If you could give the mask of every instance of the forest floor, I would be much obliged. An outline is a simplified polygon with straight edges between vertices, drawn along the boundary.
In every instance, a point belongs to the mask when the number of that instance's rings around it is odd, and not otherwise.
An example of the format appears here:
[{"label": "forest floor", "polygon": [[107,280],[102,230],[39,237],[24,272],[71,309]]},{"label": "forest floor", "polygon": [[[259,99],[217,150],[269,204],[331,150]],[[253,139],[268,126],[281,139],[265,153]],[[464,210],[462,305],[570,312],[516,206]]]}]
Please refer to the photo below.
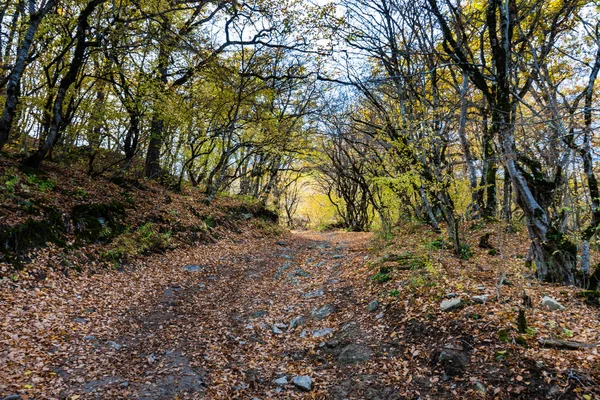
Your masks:
[{"label": "forest floor", "polygon": [[[525,266],[528,243],[524,226],[509,232],[502,223],[469,222],[463,225],[463,259],[456,257],[442,238],[427,227],[406,223],[385,238],[365,233],[335,232],[288,232],[276,225],[276,214],[247,199],[221,197],[209,205],[197,190],[171,191],[156,183],[137,179],[89,177],[84,168],[49,162],[42,171],[23,170],[16,157],[1,157],[0,166],[0,399],[240,399],[301,398],[340,399],[434,399],[447,398],[600,399],[600,311],[597,291],[582,297],[582,289],[539,283]],[[519,309],[525,310],[528,328],[521,334],[516,325]],[[545,295],[561,303],[565,309],[551,310],[541,304]],[[584,346],[574,351],[547,347],[555,346]],[[478,246],[481,236],[489,238],[483,249]],[[594,247],[593,262],[598,263],[600,254]]]},{"label": "forest floor", "polygon": [[[3,289],[0,294],[1,354],[3,369],[0,373],[0,397],[20,393],[21,398],[82,399],[247,399],[294,398],[353,399],[523,398],[600,399],[600,360],[597,347],[578,350],[543,349],[539,339],[554,337],[590,343],[600,342],[598,309],[578,297],[576,289],[538,283],[510,272],[498,287],[498,270],[482,266],[483,258],[466,264],[454,257],[440,258],[438,251],[427,256],[437,261],[407,267],[389,255],[416,251],[431,240],[423,230],[399,236],[389,247],[379,246],[371,234],[342,232],[324,233],[296,232],[256,239],[244,232],[214,243],[182,248],[144,258],[126,270],[69,276],[51,275],[35,287]],[[526,309],[531,330],[521,336],[514,325],[524,287],[533,300],[533,309]],[[568,307],[565,311],[550,311],[540,306],[541,295],[548,294]],[[462,299],[462,306],[447,312],[439,310],[443,299]],[[475,295],[487,295],[482,305],[473,300]],[[301,389],[306,381],[296,377],[310,377],[310,388]]]}]

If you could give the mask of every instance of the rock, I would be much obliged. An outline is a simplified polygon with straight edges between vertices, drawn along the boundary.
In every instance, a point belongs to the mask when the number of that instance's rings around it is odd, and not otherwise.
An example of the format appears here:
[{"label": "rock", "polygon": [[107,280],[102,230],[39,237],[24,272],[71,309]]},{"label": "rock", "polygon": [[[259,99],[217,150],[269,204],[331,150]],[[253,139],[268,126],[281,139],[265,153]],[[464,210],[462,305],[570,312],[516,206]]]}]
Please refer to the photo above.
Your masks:
[{"label": "rock", "polygon": [[377,300],[373,300],[367,305],[366,309],[368,312],[372,312],[376,311],[379,305],[378,301]]},{"label": "rock", "polygon": [[569,350],[576,350],[585,349],[596,348],[600,347],[600,344],[585,343],[581,342],[573,341],[569,341],[558,339],[554,339],[551,338],[547,339],[540,339],[540,343],[542,347]]},{"label": "rock", "polygon": [[309,292],[303,294],[303,297],[310,299],[311,298],[315,298],[320,297],[324,295],[324,290],[322,289],[319,289]]},{"label": "rock", "polygon": [[129,382],[125,381],[123,382],[122,382],[118,385],[121,387],[125,388],[129,387]]},{"label": "rock", "polygon": [[312,379],[308,376],[297,376],[292,379],[292,383],[299,389],[303,391],[307,391],[307,392],[312,390]]},{"label": "rock", "polygon": [[557,310],[561,310],[561,311],[566,309],[566,307],[564,306],[556,300],[548,296],[545,296],[542,300],[541,304],[546,308],[553,311]]},{"label": "rock", "polygon": [[461,298],[455,298],[451,299],[443,300],[440,306],[441,311],[447,312],[452,311],[453,311],[462,307],[463,303]]},{"label": "rock", "polygon": [[310,277],[313,275],[311,274],[300,267],[296,267],[287,275],[290,277]]},{"label": "rock", "polygon": [[444,373],[449,376],[455,376],[463,374],[469,361],[468,353],[461,347],[448,344],[447,343],[441,351],[438,357],[438,361],[444,369]]},{"label": "rock", "polygon": [[287,376],[282,376],[282,377],[275,379],[274,382],[277,386],[283,386],[288,384]]},{"label": "rock", "polygon": [[267,315],[269,313],[265,310],[259,310],[257,311],[252,313],[249,317],[250,319],[254,319],[262,317]]},{"label": "rock", "polygon": [[303,330],[299,336],[301,337],[299,338],[306,338],[307,336],[307,330]]},{"label": "rock", "polygon": [[449,299],[455,298],[458,296],[453,292],[449,293],[445,296],[445,297]]},{"label": "rock", "polygon": [[275,334],[282,334],[283,332],[282,330],[275,325],[274,324],[271,328],[272,333]]},{"label": "rock", "polygon": [[88,335],[83,338],[85,340],[92,341],[96,341],[97,339],[96,337],[92,335]]},{"label": "rock", "polygon": [[106,344],[112,347],[116,350],[120,350],[123,346],[113,341],[107,341]]},{"label": "rock", "polygon": [[473,385],[474,390],[479,393],[483,395],[486,395],[486,387],[480,382],[476,381]]},{"label": "rock", "polygon": [[304,325],[305,321],[305,320],[304,316],[297,316],[290,321],[289,326],[290,329],[294,329],[302,325]]},{"label": "rock", "polygon": [[20,400],[22,399],[20,395],[18,394],[11,394],[7,396],[2,398],[2,400]]},{"label": "rock", "polygon": [[198,272],[205,269],[206,267],[204,266],[191,264],[190,265],[186,265],[182,268],[186,271],[189,272]]},{"label": "rock", "polygon": [[382,312],[378,314],[375,317],[375,319],[380,320],[378,319],[382,319],[385,315],[384,312]]},{"label": "rock", "polygon": [[323,328],[321,329],[320,329],[313,331],[312,337],[315,338],[323,337],[325,336],[332,335],[333,333],[333,329],[329,328]]},{"label": "rock", "polygon": [[311,315],[314,319],[321,320],[326,318],[335,312],[335,308],[332,304],[327,304],[317,309],[318,308],[316,308],[311,311]]},{"label": "rock", "polygon": [[287,324],[281,323],[277,323],[273,325],[276,326],[278,328],[284,330],[282,329],[287,329]]},{"label": "rock", "polygon": [[364,345],[356,344],[350,344],[342,349],[338,357],[338,361],[343,364],[348,364],[364,362],[370,360],[371,352],[370,348]]},{"label": "rock", "polygon": [[273,274],[274,279],[278,279],[283,276],[284,273],[291,268],[294,264],[295,263],[289,262],[285,262],[282,266],[278,268],[274,275]]},{"label": "rock", "polygon": [[481,304],[485,304],[487,300],[487,295],[482,295],[478,296],[473,296],[472,299],[475,303]]}]

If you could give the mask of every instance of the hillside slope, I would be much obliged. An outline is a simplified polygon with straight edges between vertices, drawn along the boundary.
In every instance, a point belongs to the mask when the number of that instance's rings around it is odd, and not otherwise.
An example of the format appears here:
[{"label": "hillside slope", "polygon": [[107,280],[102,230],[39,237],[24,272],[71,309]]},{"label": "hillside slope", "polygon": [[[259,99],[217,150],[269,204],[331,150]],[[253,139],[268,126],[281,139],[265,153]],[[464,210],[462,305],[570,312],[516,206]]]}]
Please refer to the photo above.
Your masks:
[{"label": "hillside slope", "polygon": [[218,198],[208,205],[201,194],[191,189],[180,192],[173,192],[155,183],[118,177],[112,179],[98,178],[92,179],[75,168],[50,163],[43,170],[25,169],[15,159],[0,157],[0,279],[23,283],[40,279],[53,272],[69,273],[75,270],[93,272],[107,268],[121,268],[143,256],[180,247],[215,241],[242,230],[255,230],[254,234],[277,232],[277,215],[257,203],[246,199]]}]

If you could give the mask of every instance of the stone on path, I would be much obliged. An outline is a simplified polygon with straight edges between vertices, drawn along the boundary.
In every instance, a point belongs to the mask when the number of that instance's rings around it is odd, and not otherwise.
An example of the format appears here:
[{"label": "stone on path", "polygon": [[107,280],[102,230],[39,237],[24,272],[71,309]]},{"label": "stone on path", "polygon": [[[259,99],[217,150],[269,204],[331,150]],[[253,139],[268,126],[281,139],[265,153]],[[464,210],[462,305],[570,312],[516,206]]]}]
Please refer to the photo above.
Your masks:
[{"label": "stone on path", "polygon": [[287,275],[290,277],[310,277],[313,275],[300,267],[296,267]]},{"label": "stone on path", "polygon": [[322,337],[333,334],[333,329],[331,328],[323,328],[321,329],[315,330],[312,335],[313,338],[317,338]]},{"label": "stone on path", "polygon": [[368,312],[372,312],[376,311],[379,305],[378,301],[377,300],[373,300],[367,305],[366,309]]},{"label": "stone on path", "polygon": [[299,389],[303,391],[307,391],[307,392],[312,390],[312,379],[308,376],[297,376],[292,379],[292,383]]},{"label": "stone on path", "polygon": [[116,350],[120,350],[123,346],[113,341],[107,341],[106,344],[112,347]]},{"label": "stone on path", "polygon": [[250,319],[254,319],[262,317],[268,314],[269,313],[265,310],[259,310],[257,311],[252,313],[249,317]]},{"label": "stone on path", "polygon": [[545,296],[542,300],[542,306],[543,306],[548,309],[553,311],[556,310],[564,310],[567,308],[564,306],[556,300],[548,296]]},{"label": "stone on path", "polygon": [[294,329],[302,325],[304,325],[305,321],[305,320],[304,316],[297,316],[290,321],[289,326],[290,329]]},{"label": "stone on path", "polygon": [[200,265],[199,265],[189,264],[191,265],[187,265],[183,266],[183,269],[188,272],[198,272],[205,269],[207,267]]},{"label": "stone on path", "polygon": [[318,289],[316,290],[302,294],[304,295],[302,296],[308,299],[324,296],[324,290],[322,289]]},{"label": "stone on path", "polygon": [[314,319],[321,320],[326,318],[335,312],[335,308],[332,304],[327,304],[319,308],[316,308],[311,311],[311,315]]},{"label": "stone on path", "polygon": [[460,298],[453,298],[451,299],[443,300],[440,306],[441,311],[447,312],[456,310],[456,309],[460,308],[463,304],[462,299]]},{"label": "stone on path", "polygon": [[283,386],[288,384],[287,376],[282,376],[282,377],[275,379],[274,382],[277,386]]},{"label": "stone on path", "polygon": [[350,344],[342,349],[338,357],[338,361],[343,364],[348,364],[364,362],[369,360],[371,355],[371,351],[369,347],[365,345],[355,344]]},{"label": "stone on path", "polygon": [[473,384],[473,386],[475,391],[485,396],[486,394],[486,388],[481,382],[477,381]]},{"label": "stone on path", "polygon": [[274,325],[272,325],[271,329],[273,334],[282,334],[283,332],[278,326]]},{"label": "stone on path", "polygon": [[485,304],[487,300],[487,295],[482,295],[478,296],[473,296],[472,299],[475,303],[481,304]]}]

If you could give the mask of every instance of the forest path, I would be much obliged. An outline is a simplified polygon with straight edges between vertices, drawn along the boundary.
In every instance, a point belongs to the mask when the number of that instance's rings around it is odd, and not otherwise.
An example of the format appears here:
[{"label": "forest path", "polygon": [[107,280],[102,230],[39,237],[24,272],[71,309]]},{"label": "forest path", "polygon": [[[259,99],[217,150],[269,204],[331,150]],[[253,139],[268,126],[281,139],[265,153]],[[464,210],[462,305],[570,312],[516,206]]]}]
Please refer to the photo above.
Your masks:
[{"label": "forest path", "polygon": [[[49,354],[51,382],[39,379],[34,389],[46,398],[112,398],[158,399],[187,398],[233,398],[248,399],[320,397],[325,398],[398,398],[390,380],[402,379],[392,370],[385,370],[393,349],[381,347],[384,325],[378,325],[383,314],[366,311],[367,298],[363,298],[353,283],[354,264],[364,265],[370,235],[363,233],[320,233],[298,232],[283,238],[264,238],[224,242],[171,252],[147,261],[147,266],[132,271],[93,275],[80,284],[78,293],[64,291],[65,303],[74,295],[79,309],[61,310],[67,317],[55,316],[64,322],[65,337],[58,345],[37,347]],[[312,389],[305,392],[291,381],[297,376],[310,376]],[[278,384],[273,380],[286,376]]]}]

